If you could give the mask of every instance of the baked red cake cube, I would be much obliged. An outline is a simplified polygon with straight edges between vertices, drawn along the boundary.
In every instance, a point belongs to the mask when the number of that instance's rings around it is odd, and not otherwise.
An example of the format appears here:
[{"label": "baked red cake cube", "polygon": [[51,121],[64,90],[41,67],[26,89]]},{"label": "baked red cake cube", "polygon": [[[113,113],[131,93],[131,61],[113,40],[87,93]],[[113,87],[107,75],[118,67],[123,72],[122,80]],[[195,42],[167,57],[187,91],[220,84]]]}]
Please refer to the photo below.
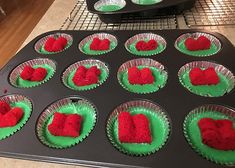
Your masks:
[{"label": "baked red cake cube", "polygon": [[95,39],[94,37],[90,45],[90,50],[101,50],[99,51],[105,50],[109,50],[110,46],[110,42],[111,43],[109,39],[104,39],[102,40],[96,37]]},{"label": "baked red cake cube", "polygon": [[128,80],[130,84],[141,84],[141,74],[139,69],[135,66],[134,67],[128,68]]},{"label": "baked red cake cube", "polygon": [[60,36],[57,40],[63,47],[64,49],[66,47],[67,43],[67,39],[61,36],[61,38]]},{"label": "baked red cake cube", "polygon": [[220,150],[235,150],[235,130],[233,127],[233,122],[230,120],[225,119],[219,120],[214,120],[210,118],[204,118],[200,120],[199,119],[198,125],[200,129],[202,141],[205,144],[213,148]]},{"label": "baked red cake cube", "polygon": [[35,71],[33,67],[29,66],[25,66],[20,74],[20,77],[24,80],[30,80],[32,76],[32,75],[34,72]]},{"label": "baked red cake cube", "polygon": [[118,114],[118,137],[120,142],[125,143],[132,143],[134,142],[135,130],[134,123],[132,117],[129,112],[122,112]]},{"label": "baked red cake cube", "polygon": [[220,80],[214,68],[212,67],[210,67],[204,70],[199,69],[201,68],[194,68],[191,70],[190,70],[189,74],[190,80],[193,85],[214,85],[218,84]]},{"label": "baked red cake cube", "polygon": [[204,72],[205,78],[207,85],[214,85],[218,84],[220,80],[214,68],[212,67],[205,69]]},{"label": "baked red cake cube", "polygon": [[154,75],[153,77],[152,72],[150,68],[143,68],[141,71],[141,84],[150,84],[154,83]]},{"label": "baked red cake cube", "polygon": [[0,114],[4,115],[5,114],[9,111],[11,110],[11,108],[9,104],[4,101],[1,100],[0,103]]},{"label": "baked red cake cube", "polygon": [[198,40],[196,40],[192,38],[187,38],[185,41],[185,46],[188,50],[193,51],[201,50],[200,49],[200,47],[197,41]]},{"label": "baked red cake cube", "polygon": [[207,37],[203,36],[199,36],[197,40],[198,44],[199,44],[200,50],[205,50],[210,49],[211,45],[211,42]]},{"label": "baked red cake cube", "polygon": [[196,39],[190,37],[186,39],[184,43],[186,48],[191,51],[205,50],[210,49],[211,43],[211,42],[207,37],[203,36],[200,36]]},{"label": "baked red cake cube", "polygon": [[49,126],[48,124],[48,130],[52,135],[57,136],[73,137],[77,137],[80,135],[80,131],[82,122],[82,116],[77,114],[65,114],[57,112],[55,112],[52,122]]},{"label": "baked red cake cube", "polygon": [[39,82],[43,80],[44,80],[47,74],[47,70],[45,68],[39,67],[40,68],[36,68],[33,74],[32,73],[31,81],[34,81]]},{"label": "baked red cake cube", "polygon": [[44,45],[44,49],[49,52],[53,52],[53,47],[52,49],[54,42],[57,40],[53,37],[49,37],[46,41]]},{"label": "baked red cake cube", "polygon": [[80,115],[76,114],[69,114],[66,119],[64,126],[63,132],[63,136],[76,137],[80,136],[80,132],[82,121],[82,117]]},{"label": "baked red cake cube", "polygon": [[156,49],[158,45],[156,40],[150,39],[152,40],[150,40],[146,42],[142,40],[138,41],[135,46],[138,51],[146,51],[155,50]]},{"label": "baked red cake cube", "polygon": [[118,137],[120,142],[125,143],[151,143],[152,141],[151,133],[150,128],[150,124],[148,119],[145,115],[141,114],[137,114],[132,116],[129,112],[125,112],[124,110],[124,112],[120,112],[118,115]]},{"label": "baked red cake cube", "polygon": [[9,111],[3,115],[1,116],[0,121],[0,126],[1,128],[8,127],[12,127],[16,125],[17,125],[17,124],[21,119],[22,118],[24,113],[23,111],[24,110],[18,107],[14,107],[16,108],[13,108]]},{"label": "baked red cake cube", "polygon": [[110,41],[108,39],[104,39],[103,41],[102,39],[99,45],[99,48],[97,49],[102,50],[109,50],[110,46]]},{"label": "baked red cake cube", "polygon": [[150,126],[148,118],[145,115],[141,114],[137,114],[132,117],[134,122],[135,128],[135,143],[151,143],[152,141],[151,133],[150,131],[149,124]]},{"label": "baked red cake cube", "polygon": [[53,37],[49,37],[46,41],[44,45],[44,49],[49,52],[56,52],[61,51],[66,47],[67,43],[67,39],[63,37],[60,37],[56,39]]},{"label": "baked red cake cube", "polygon": [[89,68],[87,73],[93,73],[97,75],[100,75],[101,73],[100,69],[97,68],[97,66],[92,66]]},{"label": "baked red cake cube", "polygon": [[99,79],[99,77],[101,73],[100,69],[99,69],[95,66],[93,66],[89,68],[88,69],[83,66],[79,66],[72,79],[72,81],[73,81],[75,85],[80,86],[84,86],[93,84],[98,83]]}]

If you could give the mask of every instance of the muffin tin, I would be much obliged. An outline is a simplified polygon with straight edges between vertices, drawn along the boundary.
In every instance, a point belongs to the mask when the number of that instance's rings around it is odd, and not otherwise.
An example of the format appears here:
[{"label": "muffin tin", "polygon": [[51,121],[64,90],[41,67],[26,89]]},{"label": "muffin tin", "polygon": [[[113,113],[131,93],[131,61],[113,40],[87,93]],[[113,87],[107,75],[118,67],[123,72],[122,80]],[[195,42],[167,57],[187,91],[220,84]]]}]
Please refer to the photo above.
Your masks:
[{"label": "muffin tin", "polygon": [[[120,0],[122,1],[116,0],[86,0],[88,10],[92,13],[98,14],[99,18],[104,22],[107,23],[112,23],[121,21],[122,16],[129,14],[140,16],[149,16],[160,15],[175,14],[179,14],[184,10],[191,9],[194,5],[196,0],[155,0],[156,2],[157,3],[147,5],[143,5],[139,4],[139,0]],[[111,11],[104,12],[97,9],[103,4],[111,4],[120,5],[120,9],[119,10]]]},{"label": "muffin tin", "polygon": [[[183,123],[185,118],[190,111],[199,106],[206,104],[210,104],[223,105],[234,109],[234,102],[235,94],[234,90],[228,94],[221,97],[215,98],[202,97],[189,92],[180,83],[177,75],[180,68],[189,62],[198,61],[214,61],[228,68],[231,72],[235,73],[235,68],[234,64],[235,60],[234,55],[235,50],[233,46],[225,37],[220,34],[207,32],[203,30],[190,30],[172,30],[140,31],[102,31],[114,35],[118,41],[117,47],[112,51],[103,55],[92,56],[84,54],[79,50],[78,45],[81,41],[88,36],[100,32],[94,31],[58,31],[48,32],[37,37],[27,45],[1,69],[0,74],[1,78],[0,83],[0,96],[15,94],[23,95],[29,98],[32,102],[33,106],[33,110],[30,118],[21,130],[9,137],[0,141],[0,156],[52,162],[82,165],[89,165],[95,167],[163,167],[169,168],[176,167],[188,167],[195,168],[202,167],[213,168],[222,166],[209,161],[197,154],[190,146],[184,137],[183,128]],[[171,131],[169,138],[164,146],[157,152],[148,156],[141,157],[129,156],[120,152],[111,144],[106,133],[106,126],[108,118],[114,109],[121,104],[133,100],[146,100],[146,99],[154,102],[163,108],[167,113],[170,119]],[[36,124],[41,113],[54,102],[64,98],[75,96],[84,98],[94,104],[97,110],[97,121],[94,129],[86,139],[80,143],[70,148],[62,149],[54,149],[42,144],[36,134]],[[154,93],[148,94],[137,94],[129,92],[120,85],[117,78],[117,73],[120,66],[124,63],[132,59],[141,58],[128,52],[125,48],[124,43],[131,37],[137,34],[148,32],[157,34],[163,37],[167,43],[166,48],[162,53],[148,57],[159,62],[167,68],[168,75],[168,79],[165,87]],[[105,82],[97,88],[86,91],[75,91],[66,87],[62,81],[62,77],[63,73],[68,67],[76,62],[89,59],[97,59],[107,64],[109,69],[109,76]],[[10,84],[9,79],[10,74],[16,67],[22,63],[37,58],[47,58],[54,61],[56,65],[56,71],[52,78],[48,81],[39,86],[31,88],[17,88]],[[221,50],[213,56],[207,57],[194,57],[186,55],[177,50],[174,46],[175,41],[180,35],[194,32],[205,32],[213,35],[219,39],[222,45]],[[35,51],[34,47],[37,41],[46,36],[57,32],[69,34],[73,37],[73,44],[63,52],[45,55]]]}]

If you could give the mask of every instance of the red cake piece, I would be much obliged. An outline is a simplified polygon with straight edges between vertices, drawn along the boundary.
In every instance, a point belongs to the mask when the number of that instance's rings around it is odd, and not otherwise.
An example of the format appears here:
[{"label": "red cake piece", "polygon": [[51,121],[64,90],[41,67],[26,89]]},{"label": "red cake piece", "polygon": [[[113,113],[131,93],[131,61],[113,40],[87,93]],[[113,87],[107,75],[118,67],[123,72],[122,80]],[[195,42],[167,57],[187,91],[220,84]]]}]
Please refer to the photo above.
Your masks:
[{"label": "red cake piece", "polygon": [[40,68],[36,68],[33,74],[32,73],[31,81],[37,81],[38,82],[44,80],[44,78],[45,78],[47,74],[47,70],[45,68],[39,67]]},{"label": "red cake piece", "polygon": [[142,40],[138,41],[135,46],[138,51],[146,51],[155,50],[157,47],[158,46],[157,41],[156,41],[152,39],[153,40],[150,40],[146,42]]},{"label": "red cake piece", "polygon": [[44,49],[49,52],[53,52],[53,47],[52,49],[54,42],[57,40],[53,37],[49,37],[46,41],[44,45]]},{"label": "red cake piece", "polygon": [[100,75],[101,73],[100,69],[97,68],[97,66],[92,66],[88,69],[87,73],[93,73],[97,75]]},{"label": "red cake piece", "polygon": [[98,79],[98,75],[94,74],[96,73],[90,72],[86,74],[85,82],[86,80],[88,85],[98,83],[99,77]]},{"label": "red cake piece", "polygon": [[102,40],[100,41],[102,42],[100,42],[98,50],[109,50],[110,46],[110,40],[106,39]]},{"label": "red cake piece", "polygon": [[80,135],[80,131],[82,122],[82,118],[80,115],[76,114],[64,114],[57,112],[55,112],[52,122],[49,126],[48,124],[48,130],[52,135],[57,136],[75,137],[77,137]]},{"label": "red cake piece", "polygon": [[196,39],[190,37],[186,39],[184,43],[186,48],[191,51],[205,50],[210,49],[211,43],[211,42],[207,37],[203,36],[200,36]]},{"label": "red cake piece", "polygon": [[56,40],[53,45],[52,48],[53,53],[54,52],[58,52],[63,50],[65,46],[63,44],[61,41]]},{"label": "red cake piece", "polygon": [[208,130],[201,133],[202,138],[202,142],[207,145],[213,148],[214,148],[218,149],[220,145],[221,141],[221,137],[217,130]]},{"label": "red cake piece", "polygon": [[205,78],[207,85],[214,85],[218,84],[220,80],[214,68],[212,67],[205,69],[204,72]]},{"label": "red cake piece", "polygon": [[211,43],[211,42],[207,37],[203,36],[199,36],[197,40],[198,44],[199,44],[200,50],[205,50],[210,49]]},{"label": "red cake piece", "polygon": [[121,143],[151,143],[152,140],[150,131],[148,118],[144,115],[143,114],[139,114],[132,116],[131,116],[129,112],[120,112],[118,116],[118,137]]},{"label": "red cake piece", "polygon": [[66,47],[67,43],[67,39],[63,37],[60,37],[56,39],[53,37],[49,37],[46,41],[44,47],[45,50],[49,52],[57,52],[62,50]]},{"label": "red cake piece", "polygon": [[97,38],[93,38],[92,43],[90,45],[90,50],[98,50],[100,42],[100,39],[96,37]]},{"label": "red cake piece", "polygon": [[79,66],[73,77],[72,81],[73,81],[75,85],[80,86],[84,86],[93,84],[98,83],[99,79],[99,74],[100,76],[101,72],[96,66],[93,66],[87,69],[83,66]]},{"label": "red cake piece", "polygon": [[210,118],[204,118],[200,120],[199,119],[198,125],[199,127],[201,132],[202,142],[207,145],[213,148],[220,150],[235,150],[235,130],[233,127],[233,122],[229,120],[225,119],[219,120],[214,120]]},{"label": "red cake piece", "polygon": [[22,109],[18,107],[16,107],[10,110],[10,111],[3,115],[2,116],[0,120],[0,126],[1,128],[8,127],[12,127],[16,125],[17,125],[17,124],[21,119],[23,115],[23,113],[24,113]]},{"label": "red cake piece", "polygon": [[33,67],[29,66],[25,66],[21,73],[20,72],[20,77],[24,80],[30,80],[32,76],[32,75],[34,72],[35,71]]},{"label": "red cake piece", "polygon": [[139,69],[135,66],[134,67],[128,68],[128,80],[130,84],[141,84],[141,74]]},{"label": "red cake piece", "polygon": [[212,67],[208,68],[204,70],[202,70],[199,68],[194,68],[191,70],[190,70],[189,74],[190,80],[193,85],[214,85],[218,84],[220,79],[219,78],[214,68]]},{"label": "red cake piece", "polygon": [[153,77],[152,72],[150,68],[144,68],[140,71],[141,73],[141,84],[152,84],[154,81],[154,75]]},{"label": "red cake piece", "polygon": [[78,137],[80,135],[80,131],[82,122],[82,117],[80,115],[76,114],[71,114],[67,116],[64,126],[63,132],[63,136],[76,137]]},{"label": "red cake piece", "polygon": [[67,39],[61,36],[61,37],[58,38],[57,41],[58,42],[64,47],[62,48],[65,48],[67,44]]},{"label": "red cake piece", "polygon": [[135,143],[151,143],[152,141],[151,133],[150,130],[149,125],[149,121],[147,117],[145,115],[141,114],[136,114],[138,115],[134,115],[133,118],[134,123],[135,127]]},{"label": "red cake piece", "polygon": [[4,101],[1,100],[0,103],[0,114],[4,115],[5,114],[9,111],[11,110],[11,108],[9,104]]},{"label": "red cake piece", "polygon": [[120,142],[125,143],[133,143],[134,141],[135,132],[134,123],[132,117],[129,112],[122,112],[118,114],[118,137]]},{"label": "red cake piece", "polygon": [[97,38],[93,38],[92,43],[90,45],[90,50],[109,50],[110,46],[110,40],[108,39],[104,39],[102,40],[96,37]]},{"label": "red cake piece", "polygon": [[230,120],[226,119],[222,119],[220,120],[216,120],[215,123],[218,128],[226,127],[229,128],[233,128],[233,122]]},{"label": "red cake piece", "polygon": [[193,51],[201,50],[200,49],[200,47],[198,43],[196,42],[198,41],[192,38],[187,38],[185,41],[185,46],[188,50]]},{"label": "red cake piece", "polygon": [[142,51],[146,49],[144,49],[145,43],[145,41],[141,40],[142,41],[138,41],[136,44],[136,46],[135,46],[138,51]]}]

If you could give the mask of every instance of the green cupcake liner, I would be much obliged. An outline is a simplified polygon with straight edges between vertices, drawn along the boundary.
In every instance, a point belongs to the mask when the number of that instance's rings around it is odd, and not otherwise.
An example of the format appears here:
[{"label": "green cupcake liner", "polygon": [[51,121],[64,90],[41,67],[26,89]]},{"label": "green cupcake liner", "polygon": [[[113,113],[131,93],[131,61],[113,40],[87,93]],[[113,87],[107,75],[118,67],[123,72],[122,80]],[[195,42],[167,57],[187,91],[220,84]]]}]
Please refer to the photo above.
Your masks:
[{"label": "green cupcake liner", "polygon": [[162,2],[162,0],[131,0],[134,4],[143,5],[151,5],[156,4]]},{"label": "green cupcake liner", "polygon": [[[113,146],[119,150],[119,151],[132,156],[144,156],[149,155],[156,152],[162,148],[165,144],[169,136],[170,130],[170,124],[166,114],[165,113],[161,108],[154,104],[149,101],[130,101],[119,106],[113,111],[108,120],[106,128],[107,135],[109,139]],[[143,114],[147,117],[150,122],[150,126],[152,137],[152,141],[150,144],[146,143],[121,143],[118,138],[118,122],[117,120],[118,114],[123,111],[129,111],[132,115],[139,114]]]},{"label": "green cupcake liner", "polygon": [[[209,34],[200,32],[195,32],[197,33],[190,33],[184,34],[179,37],[178,38],[175,43],[175,48],[181,52],[187,55],[192,56],[203,57],[215,55],[217,53],[221,50],[221,44],[219,40],[216,37]],[[184,43],[187,38],[191,37],[195,39],[196,39],[200,36],[204,36],[208,38],[211,42],[211,46],[210,49],[206,50],[194,51],[187,50],[187,49]]]},{"label": "green cupcake liner", "polygon": [[218,150],[210,147],[206,145],[202,142],[200,130],[198,126],[198,121],[203,118],[210,118],[218,120],[219,119],[228,119],[233,121],[234,123],[234,129],[235,127],[235,111],[226,107],[217,105],[204,105],[202,106],[197,108],[191,111],[186,117],[183,124],[183,128],[184,134],[188,142],[194,150],[196,152],[206,159],[215,163],[230,166],[234,166],[235,164],[235,150],[228,151]]},{"label": "green cupcake liner", "polygon": [[8,137],[14,134],[22,128],[26,123],[30,117],[31,116],[32,108],[32,104],[30,100],[24,96],[20,95],[15,95],[15,94],[13,95],[8,95],[0,98],[1,101],[4,101],[10,104],[11,108],[18,107],[22,108],[24,112],[24,114],[20,121],[15,126],[11,127],[0,128],[0,140],[6,139]]},{"label": "green cupcake liner", "polygon": [[[82,40],[79,44],[79,48],[82,53],[89,55],[94,55],[96,56],[105,54],[109,52],[110,52],[115,49],[118,43],[116,37],[110,34],[104,33],[97,33],[92,35],[91,35]],[[90,50],[90,44],[93,42],[91,41],[95,38],[98,38],[103,40],[104,39],[109,39],[110,41],[110,48],[109,50],[99,51]]]},{"label": "green cupcake liner", "polygon": [[[66,148],[72,147],[81,142],[89,135],[94,128],[96,121],[96,109],[93,104],[84,99],[76,98],[66,98],[58,101],[54,103],[45,110],[40,116],[37,125],[37,134],[39,138],[40,141],[45,145],[51,148],[61,149]],[[74,138],[72,137],[53,136],[48,130],[48,125],[52,122],[53,118],[54,112],[58,112],[66,114],[79,114],[83,117],[82,120],[82,124],[79,137]]]},{"label": "green cupcake liner", "polygon": [[[30,88],[38,86],[45,83],[50,79],[51,79],[56,71],[56,67],[55,62],[49,59],[32,59],[34,60],[30,60],[21,64],[14,69],[10,75],[9,79],[11,84],[16,87],[21,88]],[[32,81],[24,80],[20,77],[20,74],[23,70],[25,66],[31,66],[34,68],[36,68],[41,67],[46,69],[47,70],[47,74],[43,81],[37,82]]]},{"label": "green cupcake liner", "polygon": [[[139,94],[144,94],[153,93],[164,87],[167,81],[168,76],[163,65],[155,61],[156,60],[149,59],[145,58],[147,59],[137,59],[129,61],[125,63],[119,68],[117,76],[119,82],[122,87],[130,92],[136,93]],[[152,84],[139,85],[137,84],[133,85],[129,83],[128,78],[128,68],[133,67],[133,66],[137,66],[140,69],[147,67],[150,68],[155,79],[154,83]]]},{"label": "green cupcake liner", "polygon": [[[39,40],[35,45],[35,47],[34,47],[37,52],[41,54],[56,54],[64,51],[69,48],[72,44],[73,43],[73,39],[72,36],[64,33],[54,33],[56,34],[52,34],[44,37]],[[49,52],[45,50],[44,46],[48,38],[51,38],[49,37],[60,38],[58,37],[63,37],[67,39],[67,43],[66,47],[62,50],[57,52]]]},{"label": "green cupcake liner", "polygon": [[[179,70],[178,74],[180,83],[191,92],[197,95],[203,96],[206,97],[219,97],[224,95],[228,93],[234,88],[235,84],[235,78],[231,71],[230,71],[226,68],[223,66],[212,62],[202,61],[194,61],[196,62],[192,62],[185,65]],[[216,85],[202,85],[196,86],[192,85],[192,84],[189,77],[189,73],[191,69],[195,68],[196,67],[203,69],[211,67],[214,67],[216,72],[217,72],[219,79],[220,77],[220,82]]]},{"label": "green cupcake liner", "polygon": [[100,0],[94,4],[94,5],[95,10],[102,12],[112,12],[120,10],[126,6],[126,1],[124,0]]},{"label": "green cupcake liner", "polygon": [[[94,60],[90,59],[89,60],[85,60],[77,62],[68,67],[63,74],[62,79],[63,84],[67,87],[74,90],[79,91],[85,91],[89,90],[94,89],[103,84],[107,79],[109,75],[109,70],[107,66],[102,62],[98,60]],[[75,85],[73,81],[72,80],[77,69],[77,68],[82,65],[86,67],[86,68],[90,68],[92,66],[96,66],[101,70],[101,74],[100,74],[98,83],[97,84],[93,84],[86,86],[79,86]]]},{"label": "green cupcake liner", "polygon": [[[163,37],[160,36],[156,34],[150,33],[141,33],[143,34],[138,34],[130,38],[126,41],[125,46],[126,50],[133,54],[134,55],[138,56],[142,56],[146,57],[156,55],[164,51],[166,47],[166,42]],[[138,51],[136,48],[136,43],[141,40],[146,41],[153,40],[157,41],[158,45],[157,49],[148,51]]]}]

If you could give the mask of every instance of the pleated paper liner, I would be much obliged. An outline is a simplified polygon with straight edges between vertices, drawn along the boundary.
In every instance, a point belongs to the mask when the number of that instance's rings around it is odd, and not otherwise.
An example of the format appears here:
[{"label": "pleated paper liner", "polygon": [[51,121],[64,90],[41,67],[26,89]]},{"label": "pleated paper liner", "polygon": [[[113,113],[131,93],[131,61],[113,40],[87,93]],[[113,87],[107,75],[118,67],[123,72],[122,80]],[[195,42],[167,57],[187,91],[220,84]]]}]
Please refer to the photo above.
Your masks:
[{"label": "pleated paper liner", "polygon": [[[179,69],[178,75],[180,83],[191,92],[197,95],[203,96],[206,97],[219,97],[227,94],[232,91],[235,85],[235,78],[232,72],[222,65],[213,62],[201,61],[196,61],[188,63]],[[192,85],[189,76],[190,69],[197,68],[205,69],[210,67],[213,67],[218,75],[220,79],[220,82],[216,85],[202,85],[196,86]]]},{"label": "pleated paper liner", "polygon": [[[35,87],[47,82],[48,80],[52,78],[52,77],[56,71],[56,66],[55,62],[49,59],[43,58],[39,59],[35,59],[27,61],[21,64],[14,69],[11,73],[9,79],[10,83],[14,86],[20,88],[30,88]],[[20,75],[23,70],[25,66],[30,66],[34,68],[36,68],[41,67],[46,69],[47,70],[47,74],[44,80],[39,82],[35,81],[33,81],[23,80],[20,76]]]},{"label": "pleated paper liner", "polygon": [[[94,89],[99,86],[103,84],[107,79],[109,75],[109,71],[108,66],[104,63],[98,60],[88,59],[89,60],[85,60],[77,62],[69,66],[64,72],[62,76],[62,81],[65,86],[71,89],[79,91],[84,91]],[[86,66],[84,67],[89,68],[92,66],[97,66],[97,68],[101,70],[101,74],[100,74],[98,83],[85,86],[79,86],[75,85],[73,81],[72,80],[74,75],[76,71],[79,66]]]},{"label": "pleated paper liner", "polygon": [[5,102],[9,104],[10,104],[11,108],[18,107],[22,108],[24,112],[23,116],[15,126],[11,127],[0,128],[0,140],[2,140],[10,136],[11,136],[21,129],[26,123],[30,117],[32,112],[32,104],[30,100],[26,97],[22,95],[14,94],[10,95],[8,95],[1,97],[0,96],[0,100]]},{"label": "pleated paper liner", "polygon": [[126,6],[126,1],[124,0],[101,0],[97,1],[94,5],[95,10],[103,12],[112,12],[120,10]]},{"label": "pleated paper liner", "polygon": [[[196,32],[194,33],[190,33],[184,34],[177,38],[177,40],[175,42],[175,48],[181,52],[187,55],[192,56],[202,57],[211,56],[217,53],[221,50],[221,44],[219,40],[215,36],[205,33],[200,32]],[[196,39],[201,36],[204,36],[208,38],[211,42],[211,46],[210,49],[197,51],[191,51],[187,49],[184,43],[186,39],[191,37],[192,38]]]},{"label": "pleated paper liner", "polygon": [[[169,136],[170,132],[170,123],[167,115],[163,109],[150,101],[146,100],[136,100],[134,101],[130,101],[122,104],[117,107],[110,115],[107,121],[106,129],[107,135],[109,139],[113,146],[119,150],[119,151],[132,156],[144,156],[152,154],[156,152],[162,148],[165,144]],[[146,143],[121,143],[118,138],[118,120],[117,118],[119,113],[124,111],[128,111],[131,115],[140,114],[144,114],[148,119],[150,123],[150,128],[152,136],[152,141],[150,144]]]},{"label": "pleated paper liner", "polygon": [[[166,42],[164,38],[159,35],[151,33],[141,33],[143,34],[138,34],[130,38],[125,42],[125,46],[126,50],[133,54],[137,56],[151,56],[156,55],[164,51],[166,47]],[[136,48],[136,43],[141,40],[146,41],[153,40],[157,41],[158,45],[157,49],[148,51],[138,51]]]},{"label": "pleated paper liner", "polygon": [[[98,55],[102,55],[107,53],[110,52],[115,49],[118,44],[118,42],[115,36],[112,35],[107,33],[95,33],[97,34],[93,34],[85,38],[80,42],[78,48],[79,46],[80,51],[84,53],[84,54],[96,56]],[[93,50],[90,49],[90,44],[93,42],[91,41],[95,38],[98,38],[102,40],[105,39],[109,39],[110,41],[110,49],[108,50],[103,50],[99,51]]]},{"label": "pleated paper liner", "polygon": [[183,126],[184,134],[188,142],[194,150],[196,152],[206,159],[215,163],[230,166],[234,166],[235,164],[235,150],[231,150],[227,151],[219,150],[212,148],[206,145],[202,142],[200,130],[197,124],[200,119],[205,118],[211,118],[216,120],[221,119],[228,119],[232,121],[233,121],[235,127],[235,113],[234,109],[233,109],[218,105],[203,105],[197,108],[196,108],[189,113],[185,118]]},{"label": "pleated paper liner", "polygon": [[131,0],[132,2],[133,3],[139,5],[152,5],[162,2],[162,0]]},{"label": "pleated paper liner", "polygon": [[[152,59],[146,58],[138,58],[140,59],[136,59],[128,61],[121,65],[118,71],[117,76],[119,82],[122,87],[130,92],[136,93],[139,94],[146,94],[155,92],[164,87],[167,81],[168,75],[168,74],[165,67],[160,63]],[[133,85],[129,83],[128,78],[128,68],[134,67],[132,66],[136,66],[141,69],[146,67],[150,68],[155,79],[155,80],[153,84],[137,85],[138,84]]]},{"label": "pleated paper liner", "polygon": [[[72,44],[73,43],[73,39],[71,35],[63,33],[54,33],[56,34],[52,34],[44,37],[37,41],[34,48],[38,53],[47,55],[50,54],[56,54],[64,51],[69,48]],[[67,39],[67,43],[66,47],[62,50],[57,52],[49,52],[45,50],[44,46],[48,38],[53,37],[57,39],[57,38],[62,37],[63,37]]]},{"label": "pleated paper liner", "polygon": [[[52,104],[42,112],[38,120],[36,128],[37,135],[40,141],[45,145],[51,148],[54,148],[59,149],[72,147],[81,142],[89,135],[94,128],[96,121],[97,111],[95,107],[92,103],[87,100],[77,97],[68,97],[70,98],[65,98],[57,101]],[[78,114],[82,116],[82,124],[79,136],[74,138],[75,137],[70,137],[56,136],[52,135],[48,130],[48,125],[52,122],[53,118],[54,112],[58,112],[66,114]]]}]

